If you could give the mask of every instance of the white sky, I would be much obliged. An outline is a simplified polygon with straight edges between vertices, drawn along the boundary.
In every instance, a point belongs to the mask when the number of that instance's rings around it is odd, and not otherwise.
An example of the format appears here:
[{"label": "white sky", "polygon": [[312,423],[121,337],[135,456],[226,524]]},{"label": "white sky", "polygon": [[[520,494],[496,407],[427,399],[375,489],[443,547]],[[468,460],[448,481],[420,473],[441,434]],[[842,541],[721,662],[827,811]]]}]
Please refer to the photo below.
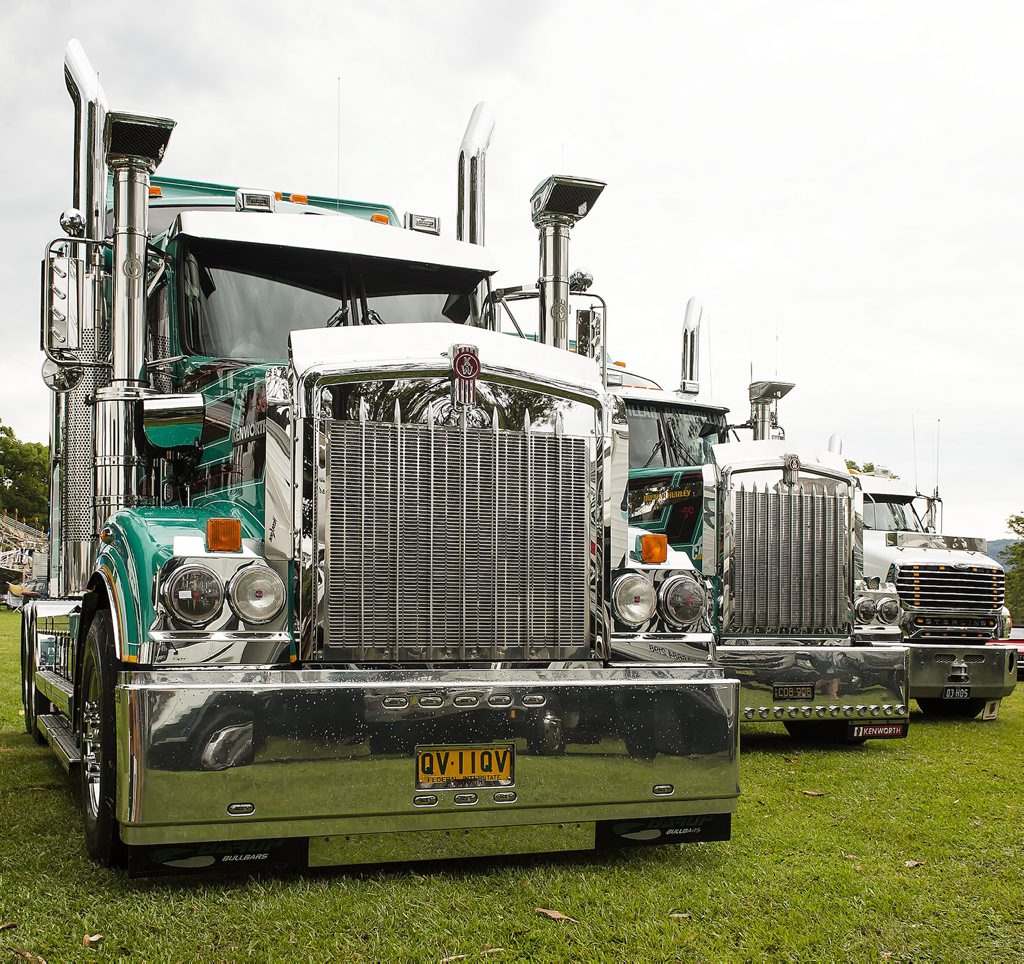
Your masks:
[{"label": "white sky", "polygon": [[[38,261],[70,199],[72,111],[61,74],[64,44],[77,35],[99,72],[111,107],[174,117],[178,122],[161,174],[333,196],[340,176],[342,195],[442,216],[444,232],[454,232],[456,155],[469,114],[477,100],[489,100],[498,119],[488,162],[487,238],[505,266],[498,284],[531,284],[537,277],[537,245],[528,210],[529,194],[542,177],[563,171],[609,182],[592,215],[574,231],[571,256],[610,302],[611,354],[672,387],[678,380],[679,333],[686,299],[696,293],[709,312],[713,393],[743,421],[749,372],[798,382],[779,412],[790,439],[821,443],[838,431],[849,457],[883,464],[914,481],[911,417],[917,422],[917,480],[930,489],[935,475],[935,424],[941,418],[940,479],[948,531],[1000,538],[1007,514],[1024,510],[1024,449],[1020,437],[1024,237],[1023,8],[1015,3],[836,3],[370,2],[32,3],[6,1],[0,8],[0,247],[0,334],[3,338],[0,417],[24,439],[46,439],[49,397],[38,376]],[[338,75],[341,79],[341,152],[338,147]],[[701,358],[708,383],[707,339]]]}]

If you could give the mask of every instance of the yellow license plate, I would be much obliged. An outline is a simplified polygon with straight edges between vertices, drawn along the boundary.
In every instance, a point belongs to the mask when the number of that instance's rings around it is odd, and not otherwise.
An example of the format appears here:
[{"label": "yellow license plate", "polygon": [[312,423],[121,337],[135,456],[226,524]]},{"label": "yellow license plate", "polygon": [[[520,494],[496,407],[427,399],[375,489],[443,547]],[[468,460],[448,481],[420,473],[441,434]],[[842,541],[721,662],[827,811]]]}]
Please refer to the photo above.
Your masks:
[{"label": "yellow license plate", "polygon": [[417,746],[416,751],[416,789],[439,789],[509,787],[514,785],[515,745],[510,743],[497,744],[455,745],[439,745]]}]

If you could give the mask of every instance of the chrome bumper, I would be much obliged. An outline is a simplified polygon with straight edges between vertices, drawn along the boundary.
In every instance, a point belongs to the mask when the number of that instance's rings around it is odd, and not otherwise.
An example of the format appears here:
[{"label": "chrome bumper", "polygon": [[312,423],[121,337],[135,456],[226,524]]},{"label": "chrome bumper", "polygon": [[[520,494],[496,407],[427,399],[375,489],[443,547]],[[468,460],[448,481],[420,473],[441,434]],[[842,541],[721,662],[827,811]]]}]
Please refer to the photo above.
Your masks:
[{"label": "chrome bumper", "polygon": [[[488,671],[208,670],[122,673],[117,688],[119,749],[117,813],[123,841],[146,852],[168,852],[168,845],[216,842],[205,849],[239,862],[252,851],[254,860],[276,847],[311,865],[588,848],[611,842],[648,842],[658,827],[676,841],[727,837],[728,815],[734,810],[738,789],[737,684],[716,667],[643,667]],[[515,744],[515,787],[417,790],[414,754],[416,745],[493,744]]]},{"label": "chrome bumper", "polygon": [[1011,694],[1017,682],[1017,654],[1014,646],[952,645],[944,643],[926,644],[906,642],[910,655],[910,696],[914,698],[941,698],[946,687],[969,687],[971,698],[1000,699]]},{"label": "chrome bumper", "polygon": [[740,681],[740,722],[828,721],[875,722],[903,721],[908,719],[908,654],[904,646],[853,647],[824,645],[802,646],[780,640],[772,646],[767,639],[763,645],[718,645],[716,652],[719,663]]}]

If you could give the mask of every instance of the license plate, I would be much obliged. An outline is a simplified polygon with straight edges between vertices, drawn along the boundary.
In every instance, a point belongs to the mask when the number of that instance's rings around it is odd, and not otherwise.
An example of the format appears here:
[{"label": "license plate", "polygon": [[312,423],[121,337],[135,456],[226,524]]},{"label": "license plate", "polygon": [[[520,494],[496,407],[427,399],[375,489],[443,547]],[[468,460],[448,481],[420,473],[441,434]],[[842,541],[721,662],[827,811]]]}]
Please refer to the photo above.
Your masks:
[{"label": "license plate", "polygon": [[967,686],[945,686],[942,692],[942,699],[947,700],[966,700],[971,698],[971,687]]},{"label": "license plate", "polygon": [[438,745],[418,746],[415,751],[416,761],[416,789],[445,789],[510,787],[514,785],[515,745],[510,743],[497,744],[455,745]]},{"label": "license plate", "polygon": [[773,701],[780,702],[798,700],[813,701],[815,696],[815,686],[812,682],[808,684],[773,684]]},{"label": "license plate", "polygon": [[895,722],[849,723],[848,728],[849,736],[855,739],[864,738],[878,739],[897,738],[906,738],[908,730],[908,724],[905,720]]}]

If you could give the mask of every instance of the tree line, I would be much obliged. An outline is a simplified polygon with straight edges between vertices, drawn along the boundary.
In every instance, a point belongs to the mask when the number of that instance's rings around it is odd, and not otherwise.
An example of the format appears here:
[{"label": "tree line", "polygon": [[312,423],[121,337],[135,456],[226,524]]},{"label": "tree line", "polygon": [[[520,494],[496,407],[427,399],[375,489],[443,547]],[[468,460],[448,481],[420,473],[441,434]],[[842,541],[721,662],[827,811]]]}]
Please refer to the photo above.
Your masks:
[{"label": "tree line", "polygon": [[19,441],[10,427],[0,422],[0,513],[13,517],[35,528],[46,529],[48,525],[48,498],[49,448],[46,444]]}]

